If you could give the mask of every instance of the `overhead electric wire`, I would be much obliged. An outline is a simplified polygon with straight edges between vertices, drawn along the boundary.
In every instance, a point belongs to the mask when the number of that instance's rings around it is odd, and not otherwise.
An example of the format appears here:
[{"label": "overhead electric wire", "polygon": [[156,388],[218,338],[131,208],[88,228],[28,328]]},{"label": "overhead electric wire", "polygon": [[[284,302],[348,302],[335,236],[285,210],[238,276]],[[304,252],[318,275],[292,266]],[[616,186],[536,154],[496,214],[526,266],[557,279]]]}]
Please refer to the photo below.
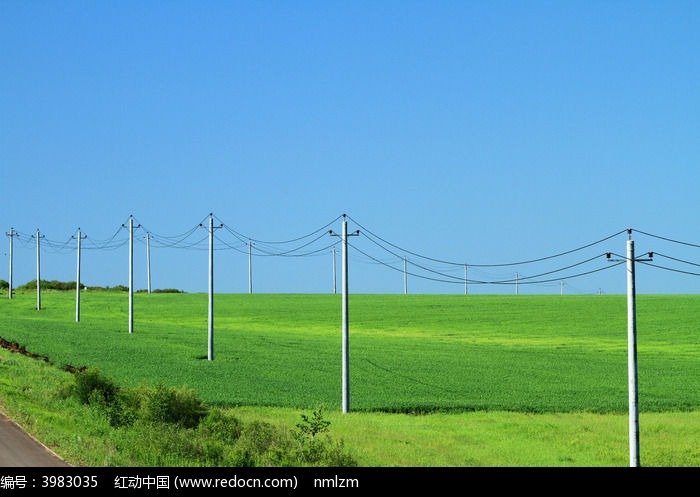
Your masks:
[{"label": "overhead electric wire", "polygon": [[247,236],[232,229],[227,226],[226,223],[222,223],[226,230],[243,241],[251,241],[259,244],[280,245],[292,243],[305,239],[312,236],[321,231],[326,231],[326,229],[343,216],[341,215],[323,226],[307,234],[292,239],[279,241],[270,241],[262,240]]},{"label": "overhead electric wire", "polygon": [[624,261],[620,261],[600,268],[585,272],[567,276],[562,278],[556,278],[544,280],[532,281],[520,282],[523,284],[536,284],[556,281],[560,281],[563,279],[567,280],[589,275],[598,272],[606,270],[624,263]]},{"label": "overhead electric wire", "polygon": [[[217,228],[225,228],[219,235],[209,233],[201,237],[192,237],[201,228],[206,228],[206,218],[221,220],[211,213],[198,224],[186,231],[177,235],[163,235],[148,230],[132,216],[107,240],[96,240],[81,234],[85,241],[81,248],[88,250],[115,250],[127,244],[130,237],[118,238],[121,230],[131,227],[146,230],[154,247],[162,248],[206,250],[206,239],[211,235],[218,241],[213,250],[234,250],[242,254],[269,257],[303,257],[321,255],[342,242],[337,240],[318,248],[317,243],[329,234],[336,235],[329,227],[342,218],[348,219],[361,228],[363,234],[370,242],[396,259],[392,260],[383,260],[359,248],[359,243],[351,244],[353,251],[362,256],[359,260],[381,265],[393,270],[412,277],[443,283],[499,285],[528,284],[546,285],[550,283],[589,275],[626,262],[626,257],[606,251],[609,260],[613,254],[616,258],[603,267],[570,275],[544,278],[589,263],[602,255],[597,255],[582,261],[528,276],[518,275],[514,278],[471,279],[466,277],[466,268],[503,268],[547,261],[573,253],[599,244],[626,232],[631,235],[633,231],[643,235],[700,249],[700,245],[631,229],[625,229],[601,239],[566,251],[543,257],[515,262],[483,264],[470,264],[439,259],[405,249],[376,234],[346,214],[337,217],[320,228],[298,237],[279,241],[268,241],[245,236],[222,222]],[[35,242],[37,234],[42,237],[42,248],[56,252],[76,249],[74,234],[65,243],[49,239],[38,231],[32,235],[14,230],[21,246],[27,247]],[[664,270],[700,277],[700,273],[650,263],[651,259],[634,259],[641,263]],[[699,268],[698,263],[666,255],[655,251],[646,253]],[[453,273],[461,268],[465,268],[464,276],[457,276]],[[226,237],[221,235],[228,232],[237,241],[233,243]],[[431,262],[436,264],[421,264],[412,258]],[[146,236],[137,238],[138,243],[145,243]],[[421,271],[407,271],[408,265]],[[438,263],[449,268],[437,267]],[[403,261],[403,269],[397,266]]]},{"label": "overhead electric wire", "polygon": [[[468,264],[472,267],[499,267],[520,265],[543,261],[576,252],[603,242],[628,231],[625,229],[594,242],[560,253],[540,258],[516,262],[492,264]],[[425,256],[405,249],[386,240],[378,236],[349,216],[347,217],[362,229],[363,233],[377,238],[383,242],[403,252],[425,259],[444,264],[459,266],[464,266],[464,262],[460,262],[448,261]]]},{"label": "overhead electric wire", "polygon": [[654,252],[654,256],[658,256],[686,264],[700,267],[700,264],[687,261],[669,256],[663,254],[658,252]]},{"label": "overhead electric wire", "polygon": [[93,247],[85,246],[81,247],[88,250],[112,250],[120,247],[128,243],[128,239],[120,240],[114,245],[117,235],[122,231],[123,227],[121,225],[114,233],[111,238],[103,240],[97,240],[88,236],[85,241]]},{"label": "overhead electric wire", "polygon": [[[378,263],[396,271],[419,278],[434,281],[446,283],[455,283],[462,284],[466,283],[477,284],[492,284],[511,285],[516,283],[529,284],[538,284],[575,278],[584,276],[598,272],[620,264],[612,264],[590,271],[579,273],[558,278],[532,281],[521,281],[521,279],[509,279],[492,281],[486,281],[460,278],[458,278],[433,271],[429,271],[441,276],[453,278],[449,280],[434,278],[404,270],[385,263],[356,247],[348,242],[353,248],[362,254]],[[597,256],[563,268],[522,279],[536,278],[575,267],[590,262],[595,259],[603,256],[606,254],[599,254]]]},{"label": "overhead electric wire", "polygon": [[[600,254],[583,261],[550,271],[527,277],[522,278],[518,278],[517,282],[523,279],[533,279],[563,271],[589,262],[606,254]],[[458,282],[464,282],[464,278],[462,277],[446,274],[442,272],[431,269],[416,263],[407,259],[403,259],[408,263],[423,270],[443,277],[452,279]],[[400,259],[402,258],[397,254],[378,243],[370,237],[366,237],[371,241],[381,248]],[[513,279],[514,280],[504,280],[505,283],[509,281],[514,282],[517,280]]]},{"label": "overhead electric wire", "polygon": [[700,273],[695,273],[693,272],[676,269],[663,266],[644,261],[638,261],[641,263],[645,265],[665,270],[684,274],[696,276],[700,276]]},{"label": "overhead electric wire", "polygon": [[[438,271],[433,270],[420,265],[412,261],[410,261],[412,265],[416,266],[425,271],[440,275],[444,277],[457,279],[459,281],[463,282],[465,279],[451,275],[447,275]],[[371,241],[384,250],[398,258],[404,260],[401,256],[391,251],[379,244],[371,237],[366,237]],[[408,260],[405,261],[409,262]]]},{"label": "overhead electric wire", "polygon": [[[605,253],[594,256],[588,259],[565,267],[531,276],[521,277],[517,279],[518,283],[528,279],[537,278],[569,269],[573,267],[576,267],[592,261],[598,258],[605,256]],[[511,280],[514,282],[517,280]]]},{"label": "overhead electric wire", "polygon": [[[314,243],[327,235],[326,231],[314,239],[304,244],[286,251],[280,252],[268,252],[260,250],[257,245],[253,245],[258,250],[264,253],[260,255],[269,256],[288,256],[293,253]],[[303,238],[297,239],[299,240]]]},{"label": "overhead electric wire", "polygon": [[693,247],[700,248],[700,245],[692,243],[677,240],[664,237],[644,232],[640,230],[631,230],[654,238],[655,238],[667,241],[674,243],[680,244]]}]

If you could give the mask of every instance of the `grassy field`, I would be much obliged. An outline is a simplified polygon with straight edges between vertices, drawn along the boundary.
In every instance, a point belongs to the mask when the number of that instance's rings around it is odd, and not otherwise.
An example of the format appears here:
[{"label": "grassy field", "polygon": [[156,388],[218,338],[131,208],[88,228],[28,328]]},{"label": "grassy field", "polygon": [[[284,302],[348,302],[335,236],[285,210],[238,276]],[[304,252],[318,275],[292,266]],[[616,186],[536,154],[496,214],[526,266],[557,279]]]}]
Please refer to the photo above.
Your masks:
[{"label": "grassy field", "polygon": [[[356,450],[362,465],[516,466],[603,465],[627,465],[627,313],[625,296],[350,295],[350,414],[341,414],[341,328],[340,295],[217,295],[215,299],[215,360],[207,361],[207,296],[203,294],[135,294],[134,299],[134,333],[128,334],[128,301],[125,293],[83,292],[80,322],[75,322],[75,295],[69,292],[42,293],[42,311],[35,310],[35,294],[22,294],[0,301],[0,336],[52,361],[53,365],[96,366],[122,385],[159,384],[192,387],[208,404],[232,408],[243,417],[258,417],[291,424],[301,411],[324,405],[335,432]],[[698,318],[700,296],[637,296],[640,424],[647,465],[700,466],[700,346]]]}]

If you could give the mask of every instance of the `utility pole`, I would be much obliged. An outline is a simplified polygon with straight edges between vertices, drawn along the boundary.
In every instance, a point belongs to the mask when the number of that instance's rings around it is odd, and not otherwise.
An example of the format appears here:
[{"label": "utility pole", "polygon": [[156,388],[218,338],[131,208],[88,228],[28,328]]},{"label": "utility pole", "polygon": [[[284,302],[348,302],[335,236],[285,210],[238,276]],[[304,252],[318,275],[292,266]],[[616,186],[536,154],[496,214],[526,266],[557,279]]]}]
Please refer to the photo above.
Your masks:
[{"label": "utility pole", "polygon": [[9,277],[8,298],[12,300],[13,288],[13,241],[14,237],[19,236],[14,230],[13,226],[8,234],[6,233],[9,239]]},{"label": "utility pole", "polygon": [[151,272],[150,265],[151,267],[150,248],[150,233],[147,233],[146,236],[147,258],[147,290],[148,294],[151,294]]},{"label": "utility pole", "polygon": [[517,296],[519,294],[518,281],[518,272],[516,272],[515,275],[515,292]]},{"label": "utility pole", "polygon": [[[632,229],[628,229],[627,252],[626,256],[627,288],[628,334],[628,386],[629,408],[629,437],[630,467],[640,467],[639,445],[639,423],[638,400],[636,325],[636,296],[635,261],[651,261],[654,253],[649,251],[647,259],[635,259],[634,242],[631,238]],[[610,261],[611,254],[606,254]]]},{"label": "utility pole", "polygon": [[[342,233],[341,237],[342,245],[341,265],[342,269],[342,413],[349,413],[350,397],[349,366],[349,317],[348,294],[348,236],[357,236],[361,232],[358,230],[351,235],[347,234],[347,221],[344,219],[342,223]],[[332,230],[328,232],[333,236],[337,236]],[[346,218],[345,213],[342,218]]]},{"label": "utility pole", "polygon": [[628,312],[628,361],[629,405],[629,433],[630,455],[630,467],[638,467],[640,463],[639,454],[639,431],[638,408],[637,369],[636,324],[636,302],[634,244],[634,240],[628,239],[627,244],[627,290]]},{"label": "utility pole", "polygon": [[333,247],[332,252],[332,257],[333,279],[333,294],[337,293],[336,281],[337,283],[336,268],[336,251],[335,247]]},{"label": "utility pole", "polygon": [[404,293],[406,296],[407,292],[407,265],[406,258],[404,255],[403,262],[404,282]]},{"label": "utility pole", "polygon": [[560,295],[564,296],[563,295],[564,282],[562,280],[560,283]]},{"label": "utility pole", "polygon": [[468,291],[468,277],[467,279],[468,273],[468,269],[467,264],[464,264],[464,294],[467,295]]},{"label": "utility pole", "polygon": [[128,277],[129,291],[129,321],[128,332],[133,334],[133,232],[134,228],[133,221],[133,217],[134,216],[130,215],[129,222],[129,273]]},{"label": "utility pole", "polygon": [[[129,276],[128,274],[129,282],[129,317],[128,332],[133,334],[133,325],[134,321],[133,314],[133,247],[133,234],[135,226],[134,225],[133,215],[130,215],[128,228],[129,230]],[[136,228],[140,227],[139,224]]]},{"label": "utility pole", "polygon": [[252,275],[252,242],[249,238],[248,245],[248,273],[249,285],[248,283],[249,290],[249,294],[253,294]]},{"label": "utility pole", "polygon": [[36,274],[37,296],[37,300],[36,309],[41,311],[41,294],[40,271],[40,240],[43,236],[40,233],[37,227],[36,236]]},{"label": "utility pole", "polygon": [[[208,229],[209,239],[209,248],[208,265],[209,269],[208,274],[208,360],[213,362],[214,356],[214,256],[214,232],[213,215],[211,212],[209,218],[209,225]],[[220,224],[218,228],[222,227],[224,224]]]},{"label": "utility pole", "polygon": [[77,241],[77,259],[76,282],[76,315],[75,319],[78,323],[80,320],[80,301],[81,261],[81,239],[86,238],[86,237],[81,236],[80,228],[78,228],[76,237]]}]

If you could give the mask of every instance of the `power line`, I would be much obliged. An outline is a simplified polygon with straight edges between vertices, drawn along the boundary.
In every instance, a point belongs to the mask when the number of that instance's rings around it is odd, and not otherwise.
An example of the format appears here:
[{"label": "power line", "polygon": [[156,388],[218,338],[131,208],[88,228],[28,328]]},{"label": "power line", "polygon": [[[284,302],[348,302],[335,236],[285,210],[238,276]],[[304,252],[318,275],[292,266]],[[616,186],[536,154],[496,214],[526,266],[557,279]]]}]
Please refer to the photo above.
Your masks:
[{"label": "power line", "polygon": [[[627,230],[623,230],[596,241],[567,251],[540,258],[533,259],[515,262],[491,264],[469,264],[470,267],[502,267],[520,265],[543,261],[565,255],[585,249],[608,240],[623,233],[627,232]],[[438,259],[422,255],[403,248],[388,241],[380,237],[350,217],[347,217],[354,221],[364,232],[401,251],[415,256],[421,258],[444,264],[463,267],[464,262],[457,262]]]},{"label": "power line", "polygon": [[644,235],[663,240],[678,244],[680,244],[697,248],[700,248],[700,245],[692,243],[681,241],[652,234],[648,233],[638,230],[633,230]]}]

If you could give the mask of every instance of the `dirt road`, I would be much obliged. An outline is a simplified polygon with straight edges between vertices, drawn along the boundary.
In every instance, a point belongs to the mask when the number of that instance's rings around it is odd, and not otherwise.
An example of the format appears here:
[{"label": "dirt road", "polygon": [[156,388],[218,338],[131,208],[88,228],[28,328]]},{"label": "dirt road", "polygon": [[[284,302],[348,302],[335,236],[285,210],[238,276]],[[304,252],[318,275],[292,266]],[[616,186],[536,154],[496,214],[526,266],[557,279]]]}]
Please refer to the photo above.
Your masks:
[{"label": "dirt road", "polygon": [[0,412],[0,467],[66,467],[71,466],[35,439],[14,422]]}]

